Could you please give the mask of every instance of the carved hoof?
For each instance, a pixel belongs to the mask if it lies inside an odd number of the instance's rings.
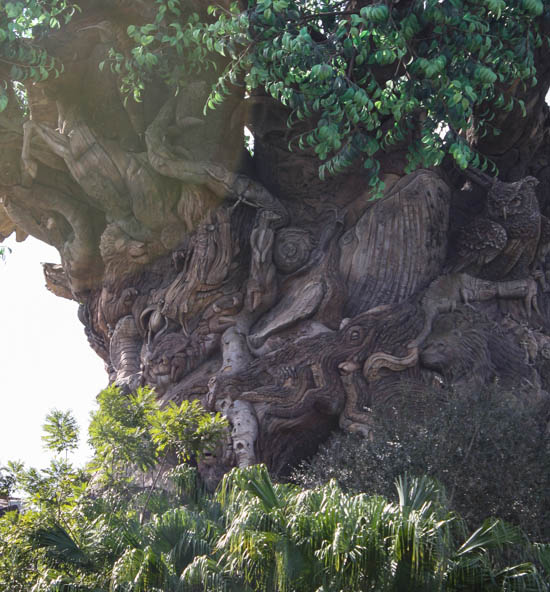
[[[527,317],[530,318],[533,310],[539,315],[541,314],[538,305],[537,297],[538,293],[538,285],[535,279],[527,279],[527,293],[524,301]]]
[[[352,373],[360,369],[361,366],[357,363],[352,361],[347,361],[340,363],[338,366],[338,370],[341,375],[347,375]]]
[[[22,176],[22,186],[28,187],[32,185],[35,178],[36,178],[38,170],[38,164],[35,160],[31,159],[23,159]]]

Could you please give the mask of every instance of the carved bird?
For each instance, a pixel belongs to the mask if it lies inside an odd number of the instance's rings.
[[[512,183],[502,182],[476,172],[472,176],[475,181],[488,189],[484,213],[458,231],[455,243],[455,259],[448,268],[454,272],[463,271],[481,278],[498,281],[508,279],[521,279],[529,276],[540,255],[545,249],[548,233],[544,231],[550,223],[541,213],[535,191],[538,180],[533,177],[527,177]]]

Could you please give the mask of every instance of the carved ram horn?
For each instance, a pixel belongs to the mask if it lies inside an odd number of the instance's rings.
[[[418,360],[418,347],[413,347],[410,352],[410,353],[403,357],[399,357],[383,352],[377,352],[368,357],[363,366],[363,375],[367,381],[372,381],[378,377],[378,371],[382,368],[388,368],[395,371],[402,371],[415,365]]]

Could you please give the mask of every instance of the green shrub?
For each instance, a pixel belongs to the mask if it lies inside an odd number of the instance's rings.
[[[481,393],[461,396],[451,390],[422,391],[412,387],[383,412],[373,412],[373,423],[376,427],[368,439],[352,434],[336,433],[317,455],[295,472],[294,479],[303,486],[314,486],[335,478],[345,489],[389,496],[396,476],[407,472],[434,477],[444,485],[452,507],[461,513],[470,524],[477,524],[488,516],[497,516],[520,526],[530,535],[541,540],[550,540],[550,459],[546,427],[549,404],[544,400],[534,402],[499,390],[497,384]]]

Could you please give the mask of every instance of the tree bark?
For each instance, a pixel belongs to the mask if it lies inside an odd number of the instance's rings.
[[[383,198],[372,202],[368,176],[361,165],[321,182],[315,153],[288,151],[285,108],[270,99],[234,93],[209,118],[201,114],[211,80],[193,80],[174,97],[162,84],[146,90],[142,103],[123,103],[116,74],[96,68],[127,25],[147,18],[151,2],[82,2],[83,12],[45,42],[50,53],[65,61],[64,75],[28,86],[30,121],[14,99],[0,118],[0,237],[32,235],[59,249],[63,267],[45,266],[47,286],[57,295],[76,299],[91,347],[104,359],[110,380],[130,391],[142,383],[153,386],[163,401],[195,398],[227,415],[233,427],[222,468],[262,461],[280,473],[312,453],[337,426],[369,435],[371,409],[387,406],[411,382],[431,388],[435,376],[458,390],[480,388],[495,380],[521,397],[547,398],[550,380],[546,351],[550,350],[549,245],[550,146],[548,109],[543,101],[550,79],[550,70],[542,64],[539,86],[524,93],[528,117],[502,114],[503,140],[481,139],[477,147],[502,165],[500,182],[477,175],[473,181],[446,166],[405,175],[401,152],[385,154],[381,173],[387,188]],[[244,125],[254,132],[255,154],[251,159],[244,147]]]

